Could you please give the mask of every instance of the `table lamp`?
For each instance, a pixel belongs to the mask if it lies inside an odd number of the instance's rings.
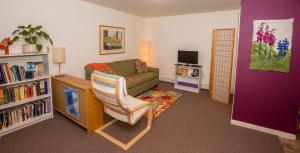
[[[59,64],[59,75],[56,75],[56,77],[61,77],[65,75],[63,74],[61,74],[60,65],[65,62],[65,48],[61,47],[54,47],[53,50],[53,63]]]

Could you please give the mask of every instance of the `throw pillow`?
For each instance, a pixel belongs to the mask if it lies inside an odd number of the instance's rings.
[[[150,72],[150,68],[145,64],[147,63],[140,61],[138,61],[134,64],[136,64],[136,67],[137,73],[141,73]]]
[[[106,64],[102,63],[93,63],[89,64],[85,66],[86,68],[91,67],[93,72],[94,70],[102,72],[109,74],[113,74],[112,75],[116,74],[116,73],[111,67]]]

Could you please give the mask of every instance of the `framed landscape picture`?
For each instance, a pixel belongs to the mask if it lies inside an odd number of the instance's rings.
[[[100,32],[100,55],[115,54],[121,53],[125,53],[125,28],[119,27],[114,27],[110,26],[100,25],[99,34]]]

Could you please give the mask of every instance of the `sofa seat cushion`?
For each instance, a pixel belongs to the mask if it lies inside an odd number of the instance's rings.
[[[156,73],[152,72],[148,72],[144,73],[141,73],[134,75],[126,77],[126,82],[128,90],[129,89],[134,87],[138,85],[152,80],[157,78],[158,77]]]

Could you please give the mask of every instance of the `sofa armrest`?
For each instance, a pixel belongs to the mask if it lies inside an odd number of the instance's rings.
[[[154,67],[149,67],[150,71],[153,72],[157,73],[158,74],[159,73],[159,69]]]
[[[91,75],[93,72],[93,68],[92,68],[88,66],[87,66],[84,68],[85,72],[85,79],[87,80],[91,80]]]
[[[151,103],[146,101],[144,101],[144,102],[130,109],[129,108],[129,112],[134,112],[138,110],[147,106],[151,106]]]

